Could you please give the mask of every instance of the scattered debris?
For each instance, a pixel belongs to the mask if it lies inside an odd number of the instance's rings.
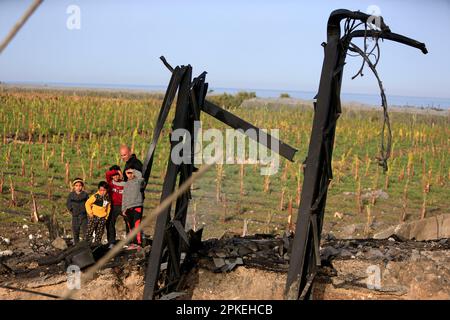
[[[344,214],[340,212],[337,212],[337,210],[334,214],[334,218],[343,219]]]
[[[13,255],[13,251],[9,250],[4,250],[6,251],[0,251],[0,257],[4,257],[11,256]]]
[[[8,244],[10,244],[10,240],[9,238],[5,238],[1,236],[0,237],[0,244],[10,245]]]
[[[162,297],[158,300],[175,300],[175,299],[186,295],[186,293],[184,292],[172,292],[166,295],[160,296]]]

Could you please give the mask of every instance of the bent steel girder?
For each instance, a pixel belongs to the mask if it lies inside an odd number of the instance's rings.
[[[147,185],[150,176],[157,143],[168,115],[170,107],[178,91],[178,96],[176,102],[175,116],[172,123],[172,131],[179,129],[187,129],[192,137],[196,136],[194,121],[200,120],[201,110],[233,128],[242,130],[244,134],[291,161],[297,150],[231,113],[210,102],[205,100],[208,85],[205,81],[206,71],[192,80],[192,69],[191,65],[173,67],[161,56],[162,61],[172,74],[161,108],[154,131],[151,144],[143,166],[144,178]],[[170,206],[157,216],[152,245],[145,277],[144,299],[154,299],[159,295],[166,294],[177,289],[181,282],[184,270],[188,268],[190,249],[193,242],[185,231],[185,227],[188,207],[191,197],[190,190],[178,197],[173,214]],[[190,142],[190,163],[175,164],[171,156],[174,146],[180,142],[170,140],[171,145],[169,158],[161,196],[161,202],[175,191],[177,180],[180,187],[192,174],[196,169],[193,164],[194,154],[194,138]],[[161,265],[163,259],[165,263],[165,274],[161,274]],[[257,136],[248,133],[247,129],[253,129]],[[181,259],[182,251],[186,254],[183,263]]]
[[[329,183],[332,177],[331,161],[335,135],[336,122],[341,112],[340,94],[344,64],[351,39],[355,37],[376,37],[397,42],[419,49],[424,53],[428,53],[425,44],[398,34],[392,33],[380,16],[380,30],[359,30],[353,31],[341,38],[341,21],[346,18],[361,22],[366,25],[370,16],[361,12],[355,12],[341,9],[332,12],[329,18],[327,28],[327,41],[324,45],[324,58],[318,93],[316,97],[314,118],[307,158],[305,159],[304,179],[294,239],[292,243],[290,261],[284,295],[286,299],[308,299],[312,297],[312,286],[317,270],[320,265],[319,245],[324,215],[324,211]]]

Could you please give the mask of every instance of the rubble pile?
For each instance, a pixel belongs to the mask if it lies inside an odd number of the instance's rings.
[[[336,239],[331,233],[323,236],[320,249],[322,266],[316,278],[314,293],[314,299],[450,299],[450,242],[448,238],[431,241],[404,241],[394,235],[386,239]],[[282,299],[289,263],[292,234],[277,236],[262,234],[242,237],[236,234],[228,233],[219,239],[208,239],[200,242],[190,257],[193,267],[186,276],[183,299]],[[77,247],[72,245],[69,239],[58,238],[52,241],[36,232],[18,247],[19,238],[3,241],[0,252],[0,299],[22,299],[24,294],[1,287],[6,285],[24,289],[39,290],[57,295],[65,290],[67,278],[66,269]],[[141,299],[143,292],[145,270],[151,248],[150,244],[140,250],[124,250],[100,270],[94,278],[77,295],[76,299]],[[372,270],[379,271],[380,284],[368,288]],[[106,245],[92,250],[96,261],[108,250]],[[42,298],[30,293],[26,298]],[[164,262],[160,270],[164,270]]]
[[[289,260],[289,249],[293,236],[286,234],[282,237],[276,237],[272,235],[257,234],[257,235],[244,237],[234,236],[226,236],[219,239],[210,239],[203,242],[202,248],[198,251],[199,265],[214,272],[229,272],[239,265],[244,265],[250,267],[254,267],[269,271],[286,272],[288,268]]]

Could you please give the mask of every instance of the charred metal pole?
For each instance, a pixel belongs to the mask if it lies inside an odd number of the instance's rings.
[[[400,35],[391,33],[389,28],[380,16],[380,31],[370,30],[357,30],[347,34],[341,39],[341,21],[345,19],[360,22],[366,26],[371,16],[360,12],[354,12],[340,9],[332,12],[328,20],[327,33],[327,43],[323,44],[325,50],[319,89],[314,105],[315,111],[308,153],[305,163],[304,180],[295,233],[293,241],[287,280],[284,294],[286,299],[311,299],[312,287],[317,270],[321,263],[320,258],[319,247],[328,187],[332,177],[331,161],[337,120],[341,112],[340,95],[343,71],[346,55],[352,37],[373,36],[405,44],[420,49],[424,53],[428,53],[424,44]]]
[[[206,71],[191,81],[192,75],[192,69],[191,65],[173,67],[161,56],[162,61],[172,74],[155,127],[150,147],[143,165],[143,175],[147,185],[150,176],[157,143],[172,104],[178,91],[175,114],[172,124],[172,130],[183,129],[189,131],[191,137],[196,137],[194,122],[200,120],[201,110],[233,128],[242,130],[245,134],[291,161],[297,150],[264,132],[251,124],[214,104],[205,100],[208,85],[205,81]],[[189,237],[185,231],[186,218],[191,194],[188,190],[177,199],[174,213],[170,206],[157,217],[153,240],[145,278],[144,299],[154,299],[158,296],[171,292],[179,286],[183,273],[188,267],[181,259],[182,250],[185,254],[185,261],[189,259],[191,248],[195,246],[195,237]],[[161,201],[168,197],[175,189],[178,180],[179,186],[190,177],[195,169],[194,164],[194,153],[195,141],[191,138],[190,155],[182,155],[183,159],[190,158],[191,162],[174,163],[171,156],[173,148],[180,141],[174,141],[170,138],[171,146],[165,179],[164,180]],[[256,137],[249,133],[247,129],[253,129],[256,133]],[[160,269],[163,262],[165,264],[164,271]]]

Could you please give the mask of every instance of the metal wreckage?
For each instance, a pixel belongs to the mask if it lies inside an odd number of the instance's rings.
[[[331,161],[337,120],[341,112],[340,93],[345,61],[349,51],[363,57],[361,69],[354,77],[361,75],[365,64],[371,69],[378,80],[385,120],[381,134],[381,153],[377,160],[387,170],[386,162],[390,154],[390,142],[391,138],[386,98],[382,84],[375,69],[380,55],[378,40],[390,40],[427,52],[425,44],[392,32],[384,22],[382,17],[376,17],[360,12],[341,9],[332,12],[328,20],[327,29],[327,42],[321,44],[324,48],[324,58],[319,88],[314,104],[314,116],[308,152],[304,165],[304,179],[294,238],[290,250],[291,254],[285,289],[285,299],[311,299],[313,282],[321,262],[319,250],[328,186],[332,178]],[[150,147],[144,163],[143,175],[147,183],[150,176],[157,143],[172,104],[178,91],[175,114],[172,124],[172,130],[181,129],[188,130],[194,136],[194,121],[199,121],[202,111],[235,129],[253,129],[257,131],[256,140],[274,151],[271,142],[279,143],[279,149],[275,151],[288,160],[292,161],[297,150],[206,99],[208,85],[205,72],[192,79],[192,65],[171,67],[165,58],[160,58],[172,74],[155,127]],[[185,231],[186,218],[191,194],[189,189],[177,199],[174,211],[170,206],[157,217],[145,278],[144,299],[155,299],[176,290],[182,276],[191,266],[189,256],[199,245],[199,237]],[[177,181],[181,186],[196,170],[192,162],[176,164],[169,158],[162,190],[161,202],[175,190]],[[364,49],[359,48],[351,41],[355,38],[364,38]],[[367,39],[376,44],[368,51]],[[194,158],[194,146],[192,141],[190,157]],[[176,143],[171,141],[171,151]],[[341,26],[342,22],[344,27],[343,35]],[[370,60],[374,56],[376,61]],[[387,143],[383,140],[387,137]]]

